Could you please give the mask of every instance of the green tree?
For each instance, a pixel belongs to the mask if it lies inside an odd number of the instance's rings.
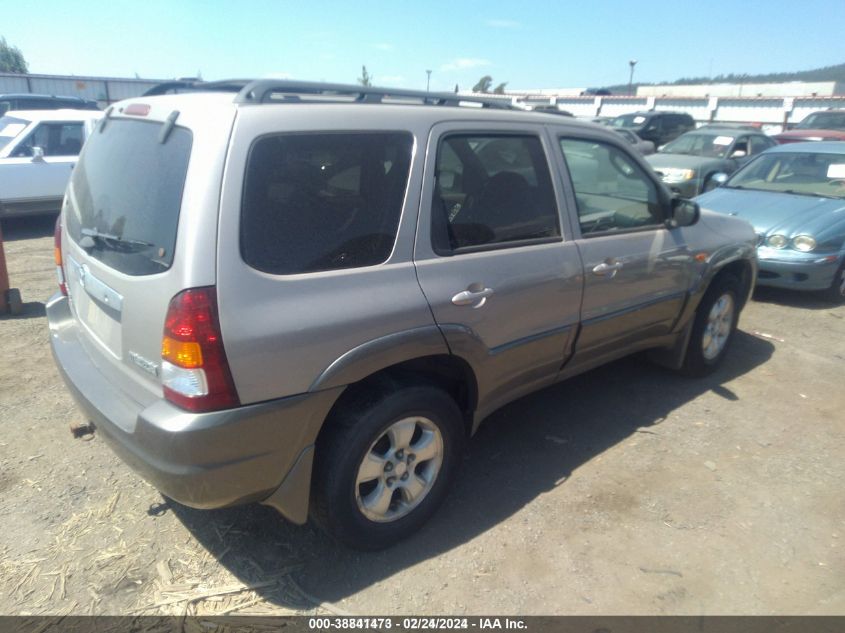
[[[508,82],[501,82],[501,83],[497,85],[495,89],[493,91],[494,94],[504,95],[505,93],[505,88]]]
[[[0,72],[19,73],[28,73],[28,66],[21,51],[15,46],[10,46],[6,41],[4,37],[0,37]]]
[[[493,80],[491,76],[485,75],[473,86],[472,91],[474,92],[489,93],[492,85]]]
[[[372,86],[372,76],[369,74],[365,65],[362,65],[362,75],[356,80],[363,86]]]

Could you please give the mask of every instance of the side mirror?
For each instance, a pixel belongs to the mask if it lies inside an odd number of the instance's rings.
[[[737,149],[731,154],[729,158],[735,159],[738,158],[743,158],[747,156],[747,152],[746,151],[741,149]]]
[[[703,191],[706,192],[712,190],[725,184],[729,177],[726,173],[721,172],[717,172],[710,177],[704,184]]]
[[[31,162],[44,162],[44,149],[38,146],[33,146],[31,149]]]
[[[675,228],[692,226],[697,223],[700,217],[700,208],[698,204],[690,200],[676,196],[671,199],[669,216],[666,221],[667,228]]]

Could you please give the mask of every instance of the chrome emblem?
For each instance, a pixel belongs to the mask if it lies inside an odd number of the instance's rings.
[[[156,377],[159,377],[159,364],[149,360],[130,350],[129,355],[132,362],[144,371]]]

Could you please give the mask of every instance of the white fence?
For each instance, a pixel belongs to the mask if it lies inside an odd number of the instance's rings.
[[[832,108],[845,108],[845,96],[821,97],[785,97],[781,98],[759,97],[645,97],[623,96],[583,97],[558,97],[527,95],[509,95],[519,103],[533,106],[552,104],[575,115],[584,117],[611,116],[645,110],[668,110],[689,113],[699,124],[714,123],[740,123],[757,125],[766,131],[774,133],[781,131],[784,127],[798,122],[812,112]]]

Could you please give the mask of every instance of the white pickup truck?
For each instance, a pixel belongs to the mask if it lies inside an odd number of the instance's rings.
[[[102,112],[76,110],[28,111],[10,111],[0,118],[0,218],[55,212],[60,210],[64,192],[85,140],[95,128],[97,122],[102,116]]]

